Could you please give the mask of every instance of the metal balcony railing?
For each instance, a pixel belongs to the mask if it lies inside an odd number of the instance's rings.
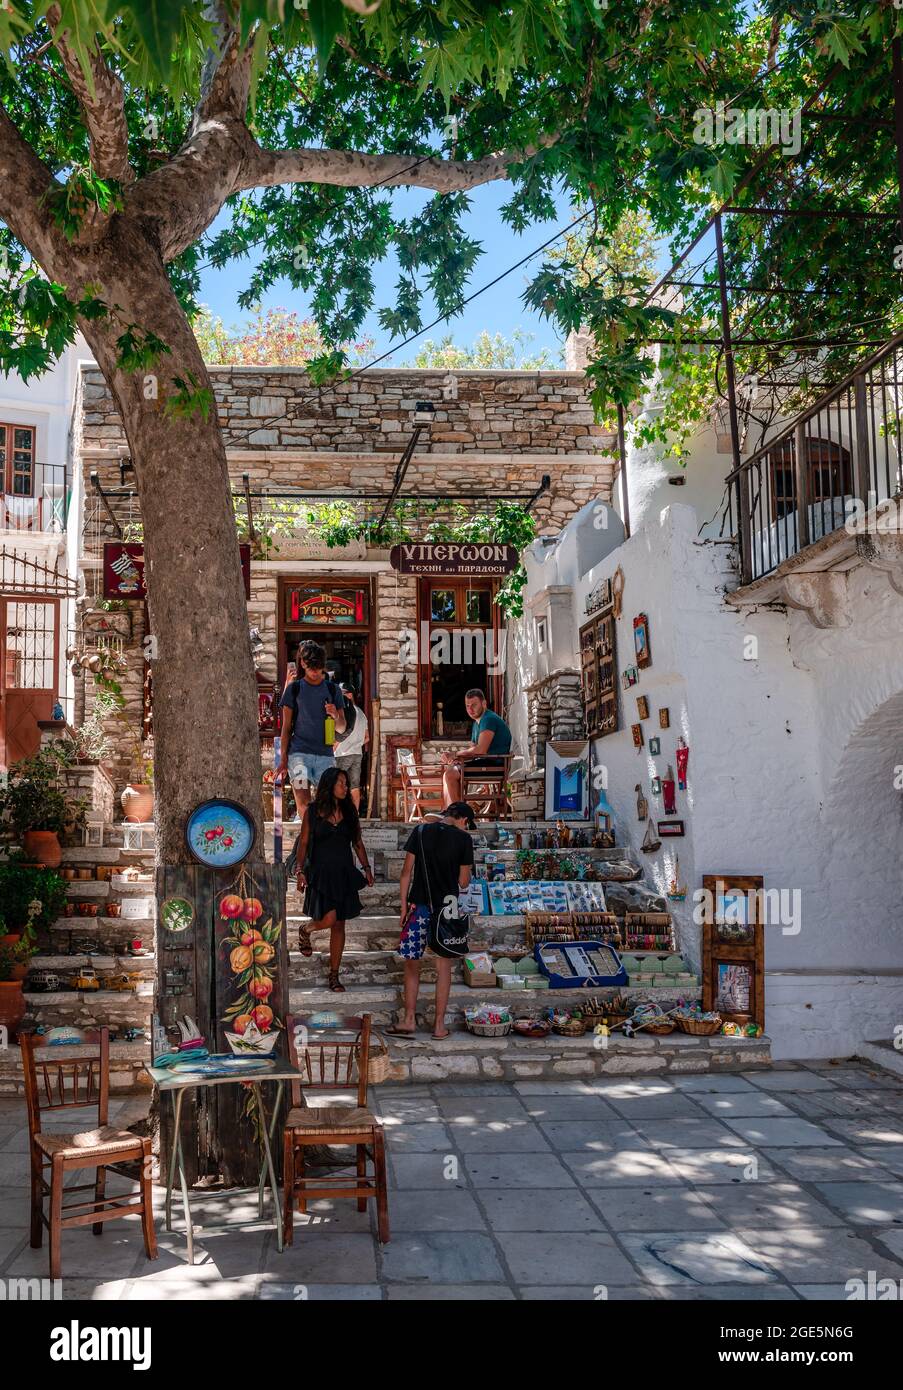
[[[901,444],[903,401],[903,334],[899,334],[763,445],[728,476],[727,522],[740,547],[741,581],[744,585],[775,570],[782,562],[881,503],[903,495],[903,448]]]

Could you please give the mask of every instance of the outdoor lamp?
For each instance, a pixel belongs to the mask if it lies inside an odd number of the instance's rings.
[[[435,405],[429,401],[416,401],[413,416],[413,421],[415,425],[426,427],[430,427],[434,421],[435,417]]]

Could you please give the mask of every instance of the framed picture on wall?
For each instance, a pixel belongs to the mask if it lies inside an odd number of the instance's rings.
[[[764,976],[764,928],[762,909],[764,880],[762,876],[724,874],[703,876],[703,1009],[719,1011],[724,1021],[742,1024],[754,1023],[765,1029]]]
[[[589,770],[590,744],[588,740],[549,740],[546,744],[545,777],[545,820],[588,820],[590,804],[590,775]]]
[[[635,645],[636,663],[637,667],[642,669],[651,665],[651,658],[648,617],[644,612],[634,617],[633,624]]]

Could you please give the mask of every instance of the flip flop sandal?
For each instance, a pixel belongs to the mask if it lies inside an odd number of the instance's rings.
[[[313,948],[309,933],[302,925],[298,930],[298,947],[300,954],[305,957],[310,957],[313,953]]]
[[[450,1029],[449,1032],[439,1035],[435,1033],[431,1035],[433,1040],[438,1041],[445,1041],[449,1039],[452,1035]]]
[[[386,1035],[397,1037],[412,1037],[416,1036],[416,1029],[402,1029],[394,1025],[381,1031]]]
[[[340,983],[338,971],[330,971],[328,979],[328,987],[330,991],[339,993],[346,992],[345,986]]]

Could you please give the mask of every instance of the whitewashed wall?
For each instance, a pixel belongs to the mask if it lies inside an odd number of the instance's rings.
[[[778,1058],[848,1055],[862,1039],[889,1038],[903,1018],[903,794],[895,785],[895,770],[903,765],[903,603],[882,574],[859,566],[849,576],[852,625],[846,628],[817,630],[801,612],[765,608],[739,612],[723,596],[736,587],[732,548],[704,528],[720,495],[723,457],[698,458],[694,508],[667,484],[660,464],[634,482],[639,524],[631,537],[583,576],[575,572],[569,527],[546,563],[531,565],[527,602],[546,584],[568,582],[572,588],[571,659],[577,666],[577,635],[589,591],[620,564],[625,576],[623,609],[617,632],[619,672],[634,663],[632,621],[640,611],[648,615],[652,663],[622,698],[621,730],[595,743],[595,756],[608,770],[608,798],[617,813],[619,841],[638,848],[646,826],[637,821],[635,785],[640,781],[656,821],[663,816],[661,801],[651,797],[650,778],[671,766],[679,733],[690,746],[688,788],[677,794],[677,811],[688,832],[645,859],[648,879],[666,892],[679,854],[681,877],[691,890],[685,903],[672,903],[681,949],[699,964],[700,930],[693,920],[692,893],[706,873],[764,874],[766,887],[783,891],[787,921],[766,928],[767,1026]],[[513,637],[512,656],[521,686],[532,678],[530,618]],[[647,746],[639,753],[632,746],[637,694],[648,698],[651,717],[643,723]],[[647,739],[659,736],[663,754],[652,760]],[[658,729],[660,706],[670,710],[670,729]],[[631,464],[641,473],[643,458],[634,454]]]

